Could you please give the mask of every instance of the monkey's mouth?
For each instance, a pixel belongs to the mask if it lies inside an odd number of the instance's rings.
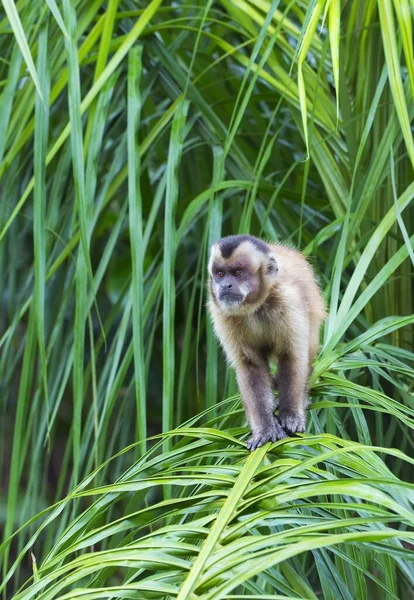
[[[244,298],[244,296],[243,295],[230,292],[225,292],[221,294],[220,295],[220,301],[226,304],[241,304]]]

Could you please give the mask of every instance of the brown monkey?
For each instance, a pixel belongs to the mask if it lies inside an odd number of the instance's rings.
[[[318,349],[320,326],[326,316],[325,305],[311,267],[299,251],[279,244],[267,243],[249,235],[227,236],[212,246],[208,268],[209,274],[209,308],[215,331],[231,365],[235,368],[239,388],[252,434],[248,444],[249,450],[253,450],[269,441],[275,441],[293,433],[305,431],[308,384],[314,358]],[[273,415],[274,401],[272,390],[277,380],[279,392],[279,420]],[[269,359],[278,363],[277,378],[271,377],[269,370]]]

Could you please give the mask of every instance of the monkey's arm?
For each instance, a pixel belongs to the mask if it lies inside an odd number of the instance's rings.
[[[285,354],[279,358],[278,374],[279,404],[279,416],[280,422],[283,428],[290,433],[304,432],[306,424],[306,407],[308,402],[307,395],[309,372],[309,362],[308,357],[300,353],[294,355]]]
[[[262,445],[268,441],[274,441],[286,437],[286,433],[284,432],[277,419],[273,414],[274,403],[268,366],[264,360],[259,358],[256,360],[244,360],[237,361],[236,368],[237,381],[246,413],[247,419],[252,431],[252,437],[248,442],[248,449],[253,450]]]

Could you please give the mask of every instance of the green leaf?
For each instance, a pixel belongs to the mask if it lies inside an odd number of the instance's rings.
[[[41,101],[44,102],[41,86],[39,80],[30,50],[20,18],[14,0],[3,0],[3,5],[15,37],[28,69],[34,84],[35,85]]]

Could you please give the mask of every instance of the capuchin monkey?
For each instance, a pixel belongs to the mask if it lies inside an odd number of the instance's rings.
[[[212,246],[208,268],[209,274],[209,299],[208,306],[215,331],[231,365],[235,368],[239,388],[252,434],[247,446],[252,451],[269,441],[274,441],[305,430],[309,379],[312,369],[312,364],[318,349],[320,327],[326,316],[325,304],[311,267],[302,254],[297,250],[278,244],[267,243],[249,235],[237,235],[223,238]],[[279,419],[274,416],[274,401],[272,389],[279,389]],[[269,359],[278,364],[277,376],[271,376],[269,369]]]

